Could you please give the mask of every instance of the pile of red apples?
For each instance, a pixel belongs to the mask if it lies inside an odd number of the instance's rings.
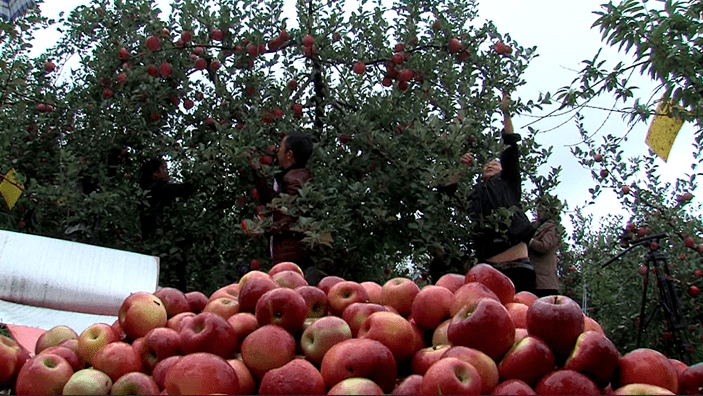
[[[0,388],[18,394],[347,394],[574,394],[699,394],[703,383],[703,362],[689,366],[652,349],[639,349],[621,355],[596,322],[583,314],[577,302],[560,295],[538,298],[530,292],[516,292],[512,281],[489,265],[477,264],[466,275],[451,273],[422,288],[408,278],[394,278],[381,285],[374,282],[354,282],[330,275],[315,285],[308,285],[299,266],[289,262],[274,265],[268,273],[256,270],[246,273],[240,281],[219,289],[208,297],[199,291],[184,293],[172,288],[130,294],[124,301],[113,324],[95,323],[78,334],[69,325],[53,327],[39,338],[34,351],[26,351],[6,336],[0,344]]]

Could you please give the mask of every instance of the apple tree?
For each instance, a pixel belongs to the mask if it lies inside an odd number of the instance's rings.
[[[637,238],[666,233],[658,248],[666,253],[683,312],[690,326],[682,331],[695,348],[693,361],[700,361],[702,352],[700,346],[702,315],[698,293],[703,273],[703,251],[700,201],[693,194],[698,186],[699,166],[703,154],[701,122],[703,99],[700,83],[703,72],[700,48],[703,4],[696,1],[668,1],[654,4],[640,1],[627,0],[603,5],[593,26],[601,30],[604,43],[620,49],[624,60],[611,67],[598,55],[587,61],[570,86],[562,88],[555,96],[563,108],[576,111],[576,124],[583,142],[571,150],[581,165],[590,170],[594,182],[590,190],[595,203],[607,189],[618,197],[626,214],[609,216],[599,224],[579,211],[572,217],[575,232],[572,237],[578,271],[578,282],[570,288],[578,295],[587,295],[588,309],[624,351],[635,347],[642,296],[645,250],[638,248],[603,268],[608,259],[622,252],[628,238]],[[631,127],[645,128],[657,113],[657,104],[671,102],[673,106],[670,112],[658,115],[678,118],[696,129],[692,147],[694,160],[690,170],[683,169],[674,181],[666,181],[660,171],[660,158],[653,153],[629,156],[622,147],[630,132],[601,134],[586,130],[580,111],[597,97],[613,97],[616,104],[613,110],[621,113]],[[666,324],[661,307],[648,326],[642,344],[673,354],[674,336]],[[638,72],[650,78],[656,85],[654,92],[639,92],[631,77]],[[653,274],[650,273],[648,314],[654,307],[659,297]]]
[[[267,238],[254,236],[267,228],[273,208],[299,216],[294,229],[304,233],[319,270],[354,280],[384,281],[391,276],[421,276],[439,256],[446,270],[463,270],[472,261],[468,244],[475,227],[468,219],[466,198],[483,163],[501,151],[498,103],[502,90],[514,90],[524,84],[522,75],[537,49],[522,46],[490,22],[479,22],[475,1],[330,2],[314,0],[292,2],[175,0],[165,16],[153,1],[92,1],[61,18],[61,36],[55,46],[29,63],[22,105],[8,106],[4,126],[12,140],[3,154],[3,164],[14,155],[17,170],[24,178],[26,192],[9,218],[24,217],[25,231],[157,255],[162,258],[161,284],[171,283],[174,262],[185,259],[188,269],[188,288],[210,292],[246,271],[252,258],[269,265]],[[255,167],[268,179],[278,170],[274,155],[282,135],[297,128],[314,136],[314,152],[309,165],[314,176],[295,197],[285,195],[263,206],[254,187]],[[192,182],[198,190],[187,199],[181,199],[164,212],[164,235],[156,239],[142,240],[138,208],[146,194],[139,186],[141,164],[158,154],[167,160],[174,180]],[[543,175],[538,171],[552,152],[536,142],[531,129],[521,140],[523,179],[532,181],[524,196],[527,203],[552,190],[558,182],[558,167]],[[512,113],[531,112],[550,98],[513,98]],[[458,159],[465,151],[475,154],[474,165],[463,166]],[[42,67],[51,58],[61,73],[47,74]],[[497,227],[509,220],[510,209],[493,219]],[[445,187],[458,179],[457,192],[448,195]],[[39,137],[26,133],[36,120]],[[52,105],[52,112],[38,110],[40,104]]]

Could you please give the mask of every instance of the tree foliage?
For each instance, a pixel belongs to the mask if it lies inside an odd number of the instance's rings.
[[[625,0],[618,3],[610,2],[601,6],[593,26],[601,31],[604,43],[619,49],[624,60],[612,67],[600,58],[600,52],[586,62],[570,86],[562,88],[555,96],[561,104],[561,109],[575,111],[574,118],[581,135],[582,143],[571,150],[580,164],[590,170],[594,182],[589,191],[593,197],[590,203],[597,202],[603,192],[609,190],[616,194],[624,211],[624,215],[611,215],[598,223],[578,210],[572,218],[574,229],[572,249],[577,260],[578,282],[570,287],[576,295],[582,295],[585,287],[592,315],[603,324],[607,332],[623,351],[635,348],[644,279],[637,272],[644,261],[644,251],[636,250],[603,269],[600,265],[623,251],[620,245],[623,234],[631,233],[638,237],[661,233],[669,235],[659,248],[667,254],[675,285],[690,327],[685,332],[688,339],[696,346],[694,361],[700,361],[701,311],[697,289],[702,286],[700,269],[703,261],[703,228],[700,201],[693,196],[698,186],[699,166],[702,155],[701,113],[702,95],[700,84],[703,73],[700,48],[703,5],[696,1],[649,1]],[[628,155],[622,147],[630,132],[600,135],[586,129],[582,112],[594,99],[612,97],[616,103],[612,111],[620,112],[631,127],[639,126],[651,120],[659,103],[671,100],[675,105],[670,115],[684,120],[696,129],[692,144],[693,160],[690,171],[685,169],[671,181],[660,172],[661,159],[652,152],[641,155]],[[673,354],[671,331],[664,322],[660,307],[659,315],[652,319],[642,344]],[[644,74],[657,84],[653,92],[642,92],[631,82],[636,73]],[[659,295],[650,277],[648,313],[656,306]]]
[[[321,270],[351,279],[385,280],[384,268],[411,277],[426,271],[433,256],[461,257],[474,227],[468,220],[465,198],[483,162],[500,152],[498,106],[501,90],[513,90],[525,83],[521,77],[536,49],[523,47],[488,22],[478,23],[475,1],[397,1],[388,7],[379,1],[361,1],[352,9],[347,2],[296,1],[294,13],[282,2],[175,0],[168,15],[162,15],[154,1],[93,1],[70,12],[64,20],[57,45],[35,59],[27,60],[28,70],[13,75],[26,81],[26,88],[12,92],[14,99],[3,104],[1,159],[7,165],[12,157],[26,189],[16,208],[2,218],[4,228],[63,238],[75,236],[81,241],[162,256],[162,282],[168,283],[169,257],[185,254],[189,268],[189,288],[209,292],[224,284],[235,268],[268,255],[267,239],[247,236],[239,225],[245,219],[254,229],[265,229],[272,209],[281,208],[300,217],[295,226],[304,233]],[[315,178],[294,197],[284,197],[263,208],[257,200],[251,162],[260,162],[269,178],[278,168],[268,164],[282,133],[296,128],[310,131],[316,142],[310,166]],[[176,180],[192,181],[198,188],[196,194],[167,210],[170,231],[161,240],[141,241],[138,206],[145,196],[138,183],[140,165],[155,154],[166,157]],[[537,144],[531,130],[521,142],[523,172],[535,187],[526,193],[527,203],[557,185],[558,167],[545,176],[537,172],[552,151]],[[546,100],[515,100],[512,112],[530,112]],[[454,196],[438,193],[438,188],[460,178],[459,189]],[[500,40],[513,48],[512,56],[497,54],[492,45]],[[459,164],[459,157],[466,151],[475,153],[476,161],[470,168]],[[42,65],[51,58],[61,72],[46,73]],[[158,37],[159,47],[152,52],[145,44],[148,36]],[[453,52],[447,44],[453,38],[460,39],[461,51]],[[364,74],[352,71],[356,62],[365,62]],[[36,109],[39,103],[53,106],[51,113]],[[306,35],[313,37],[313,46],[303,44]],[[212,33],[222,31],[222,40]]]

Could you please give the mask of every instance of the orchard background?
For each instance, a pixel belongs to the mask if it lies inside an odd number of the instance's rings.
[[[306,234],[320,270],[352,280],[381,282],[399,275],[429,283],[444,271],[465,272],[473,262],[468,245],[475,225],[468,221],[466,199],[483,162],[500,153],[498,104],[502,89],[513,90],[525,84],[524,73],[538,49],[523,46],[490,22],[478,23],[476,1],[363,1],[350,13],[345,2],[297,1],[295,15],[284,14],[281,1],[173,1],[170,15],[162,14],[154,2],[93,1],[68,13],[59,21],[45,20],[35,10],[12,24],[0,24],[0,173],[15,168],[25,191],[13,209],[0,211],[0,228],[161,256],[161,284],[169,285],[171,257],[186,256],[189,271],[188,288],[208,294],[240,277],[255,258],[270,268],[267,239],[245,235],[240,223],[265,230],[271,207],[283,207],[301,217],[296,226]],[[559,181],[560,167],[549,160],[553,149],[538,140],[537,129],[520,130],[525,208],[531,211],[538,202],[557,203],[554,189],[562,182],[589,189],[595,203],[606,189],[618,192],[624,211],[598,220],[563,202],[574,231],[564,235],[560,264],[562,293],[578,300],[622,351],[634,349],[642,286],[642,251],[636,250],[602,270],[601,264],[622,251],[619,239],[630,223],[643,234],[669,233],[665,246],[687,318],[696,362],[703,360],[700,299],[703,248],[700,204],[687,195],[697,188],[697,162],[674,183],[662,181],[656,155],[626,156],[620,145],[628,132],[611,134],[598,141],[586,127],[581,112],[595,97],[615,97],[617,110],[633,125],[651,122],[658,99],[671,97],[682,107],[673,114],[695,126],[694,158],[701,159],[701,3],[693,0],[650,4],[630,0],[604,7],[594,26],[603,32],[604,45],[622,48],[624,62],[610,67],[596,55],[588,60],[571,85],[533,99],[513,98],[512,114],[528,114],[540,110],[571,112],[584,140],[571,152],[592,174],[593,181]],[[264,208],[258,203],[250,161],[258,162],[269,176],[278,169],[272,161],[281,134],[296,128],[313,134],[316,148],[310,163],[315,177],[294,200],[287,196]],[[140,164],[157,154],[167,158],[173,179],[196,183],[197,193],[166,210],[167,232],[159,241],[141,239],[138,208],[145,195],[139,186]],[[57,45],[37,56],[29,56],[33,34],[53,23],[63,23]],[[672,340],[663,321],[656,317],[647,329],[645,346],[670,352]],[[658,84],[655,92],[640,92],[629,79],[640,72]],[[467,168],[458,160],[465,151],[475,154],[475,163]],[[458,179],[458,191],[447,195],[443,186]],[[499,41],[512,48],[510,54],[495,50]],[[506,211],[493,219],[497,227],[510,215]]]

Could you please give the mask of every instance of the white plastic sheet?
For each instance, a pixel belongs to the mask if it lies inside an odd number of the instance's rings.
[[[158,284],[159,262],[157,257],[56,239],[0,230],[0,297],[5,303],[0,304],[0,322],[37,327],[45,329],[52,327],[51,323],[71,325],[65,318],[88,314],[86,322],[104,321],[115,317],[123,301],[130,293],[138,291],[154,292]],[[66,316],[65,311],[81,314],[76,316]]]

